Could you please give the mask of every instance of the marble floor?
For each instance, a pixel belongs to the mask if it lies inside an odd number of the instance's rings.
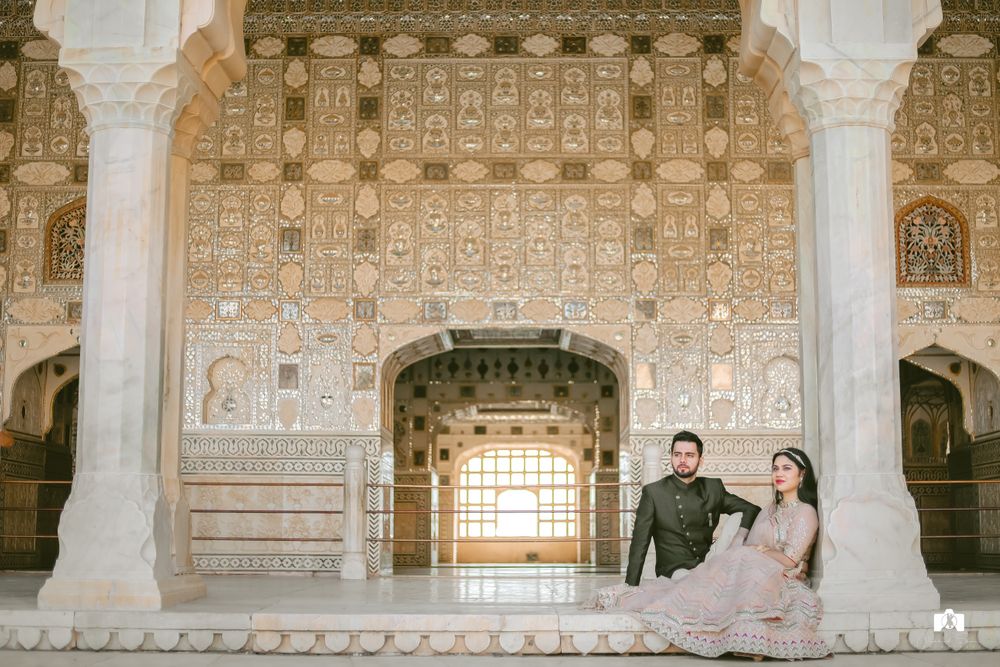
[[[337,609],[348,609],[362,613],[445,613],[466,614],[487,608],[493,614],[575,608],[600,587],[619,583],[624,579],[619,574],[583,574],[560,568],[534,568],[530,570],[502,567],[479,567],[382,577],[363,581],[343,581],[336,577],[283,575],[204,575],[208,591],[204,598],[169,608],[165,613],[215,612],[328,613]],[[963,611],[1000,611],[1000,573],[943,573],[930,576],[941,594],[942,607]],[[0,611],[37,609],[36,596],[47,575],[32,573],[0,573]]]

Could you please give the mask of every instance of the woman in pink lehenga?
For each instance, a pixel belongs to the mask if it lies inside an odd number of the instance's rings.
[[[603,589],[588,605],[605,611],[622,610],[638,613],[643,623],[678,647],[701,656],[714,657],[730,652],[787,659],[827,657],[831,649],[815,633],[823,614],[820,601],[803,572],[818,530],[816,477],[807,455],[798,448],[785,448],[772,457],[772,480],[775,500],[758,514],[744,545],[724,550],[700,565],[679,581],[662,577],[636,587],[624,584]]]

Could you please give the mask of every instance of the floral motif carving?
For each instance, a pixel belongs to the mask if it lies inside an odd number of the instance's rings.
[[[619,161],[613,160],[604,160],[594,165],[592,169],[592,175],[598,180],[611,183],[620,181],[628,176],[630,171],[627,165]]]
[[[469,183],[481,180],[487,176],[489,172],[486,166],[481,163],[473,161],[464,161],[455,166],[453,173],[459,180]]]
[[[590,46],[591,50],[600,55],[608,57],[623,53],[627,47],[627,43],[625,39],[618,35],[608,33],[594,37],[590,41]]]
[[[455,40],[453,46],[456,52],[467,57],[474,57],[483,53],[489,49],[491,42],[485,38],[479,35],[469,33]]]
[[[541,57],[548,55],[553,52],[558,48],[558,41],[551,36],[540,34],[535,34],[523,40],[522,47],[525,51],[533,55]]]
[[[653,82],[655,78],[653,70],[648,60],[644,57],[639,57],[633,62],[629,77],[633,84],[639,87],[644,87]]]
[[[293,355],[298,353],[302,348],[302,340],[300,335],[296,326],[290,323],[286,323],[283,328],[277,340],[278,350],[285,355]]]
[[[51,40],[47,39],[40,39],[27,42],[21,48],[21,53],[28,58],[35,60],[57,60],[59,55],[59,46]]]
[[[383,48],[389,55],[401,58],[405,58],[413,55],[417,53],[421,50],[423,45],[419,39],[413,36],[405,34],[400,34],[386,40],[383,44]]]
[[[45,258],[44,278],[47,283],[66,284],[82,283],[84,266],[84,252],[86,205],[86,199],[80,199],[70,203],[54,212],[47,223],[45,233]]]
[[[968,226],[964,216],[953,206],[937,198],[928,196],[912,202],[900,209],[895,216],[897,267],[897,285],[902,286],[968,286],[970,279],[969,238]]]
[[[698,39],[689,35],[681,33],[672,33],[659,37],[654,43],[655,48],[662,53],[669,56],[686,56],[700,49],[702,43]]]
[[[655,136],[648,128],[642,128],[632,133],[631,140],[632,146],[637,156],[644,159],[650,155],[655,143]]]
[[[984,184],[993,181],[1000,173],[1000,168],[991,162],[983,160],[959,160],[948,165],[944,171],[945,176],[961,184]]]
[[[355,172],[355,168],[349,163],[339,160],[325,160],[314,163],[306,170],[310,177],[319,182],[324,183],[340,183],[350,178]]]
[[[688,323],[701,318],[706,313],[706,306],[702,303],[687,297],[680,297],[666,301],[662,306],[662,310],[665,317],[676,322],[683,323]]]
[[[988,297],[965,296],[952,304],[951,311],[955,316],[967,322],[974,323],[990,322],[994,323],[1000,321],[1000,300]]]
[[[268,58],[272,58],[279,55],[284,49],[285,45],[282,39],[272,36],[268,36],[259,39],[254,42],[252,48],[253,52],[262,57]]]
[[[331,36],[326,36],[312,40],[311,49],[319,55],[331,58],[340,58],[352,54],[357,48],[357,42],[353,39],[340,35],[335,35]]]
[[[341,322],[347,319],[350,313],[350,309],[347,303],[343,300],[331,298],[322,298],[314,300],[306,306],[305,310],[306,314],[313,319],[320,322],[331,323]]]
[[[662,180],[672,183],[687,183],[700,179],[704,174],[704,168],[700,164],[687,159],[676,159],[662,163],[657,169],[657,174]]]
[[[979,58],[990,52],[993,48],[993,42],[982,35],[974,34],[952,34],[944,37],[937,41],[937,48],[941,51],[955,57]]]
[[[17,85],[17,73],[13,66],[10,62],[6,62],[2,65],[0,65],[0,89],[6,92],[9,91]]]
[[[279,176],[281,172],[279,168],[276,164],[269,162],[256,162],[246,171],[251,180],[259,183],[273,181]]]
[[[287,66],[284,77],[284,81],[290,88],[294,89],[303,87],[308,81],[309,77],[304,64],[301,60],[295,59]]]
[[[554,179],[559,173],[559,169],[553,162],[542,160],[534,160],[524,165],[521,169],[521,173],[524,178],[536,183],[540,183]]]
[[[410,161],[399,159],[388,163],[383,167],[382,172],[383,176],[394,183],[398,184],[407,182],[418,177],[421,173],[419,167]]]
[[[282,138],[282,142],[289,157],[296,158],[301,155],[306,143],[306,135],[304,131],[297,127],[293,127],[284,132]]]
[[[63,313],[63,307],[59,304],[46,297],[41,298],[29,298],[13,301],[7,309],[8,315],[16,321],[27,323],[47,323],[59,319]]]
[[[370,157],[375,154],[381,141],[381,137],[379,133],[370,128],[366,128],[357,134],[357,142],[358,150],[366,157]]]
[[[15,178],[23,183],[30,185],[44,186],[53,185],[64,182],[69,177],[69,170],[63,165],[51,162],[31,162],[17,166],[14,171]]]

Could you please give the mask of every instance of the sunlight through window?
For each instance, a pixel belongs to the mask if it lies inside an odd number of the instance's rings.
[[[544,450],[530,449],[498,449],[469,460],[460,469],[459,512],[459,537],[573,537],[577,536],[576,491],[571,485],[576,482],[574,466],[564,458]],[[509,513],[502,510],[518,510]]]

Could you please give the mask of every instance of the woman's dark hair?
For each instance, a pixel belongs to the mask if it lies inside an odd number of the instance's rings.
[[[689,431],[680,431],[673,436],[670,448],[670,453],[673,454],[674,446],[677,442],[693,442],[696,446],[700,458],[703,454],[704,446],[702,440],[695,434]]]
[[[806,453],[799,448],[789,447],[780,450],[772,456],[772,467],[777,456],[784,456],[794,463],[798,469],[804,471],[804,476],[798,488],[798,497],[800,501],[807,503],[818,509],[818,492],[816,475],[810,460]],[[776,504],[782,500],[782,494],[775,489],[774,498]]]

